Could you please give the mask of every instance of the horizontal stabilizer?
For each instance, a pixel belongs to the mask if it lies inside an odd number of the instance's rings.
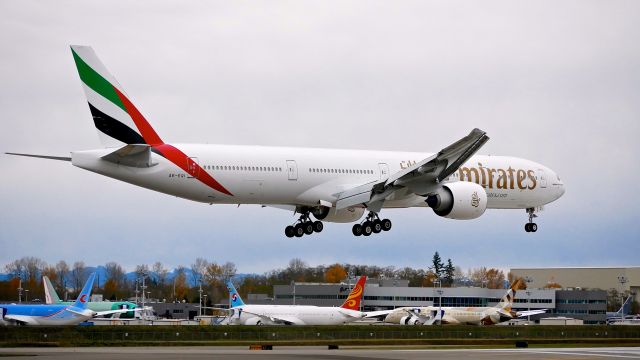
[[[151,149],[150,145],[136,144],[127,145],[117,150],[102,157],[103,160],[122,165],[132,167],[144,168],[156,165],[158,163],[152,163],[151,153]]]
[[[31,157],[38,158],[48,159],[52,160],[67,161],[71,162],[71,157],[60,157],[56,156],[40,155],[31,154],[17,153],[6,152],[5,154],[19,156]]]

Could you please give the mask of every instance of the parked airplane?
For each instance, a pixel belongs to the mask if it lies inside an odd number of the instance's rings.
[[[232,311],[228,318],[228,324],[253,325],[336,325],[352,322],[364,318],[366,314],[360,311],[359,308],[366,280],[366,276],[361,276],[357,283],[344,302],[340,307],[325,307],[306,305],[255,305],[245,304],[230,280],[227,281],[227,286],[229,291],[231,308],[226,310]]]
[[[352,228],[352,234],[366,236],[391,229],[391,220],[379,218],[380,210],[390,208],[431,207],[436,215],[447,218],[468,220],[478,218],[488,209],[525,209],[528,214],[526,232],[537,232],[537,224],[532,221],[542,206],[560,198],[565,191],[564,184],[556,173],[547,167],[526,159],[504,156],[473,156],[489,139],[485,132],[475,129],[466,136],[436,153],[403,152],[193,144],[171,144],[164,142],[130,100],[120,85],[101,62],[90,46],[70,46],[95,125],[103,141],[104,149],[71,152],[71,157],[11,153],[7,154],[67,161],[80,168],[156,191],[195,201],[212,204],[256,204],[287,209],[300,214],[299,220],[284,229],[287,237],[299,237],[324,230],[322,221],[341,223],[357,222]]]
[[[77,299],[72,305],[52,304],[40,304],[36,305],[24,304],[0,304],[0,309],[1,313],[0,324],[5,325],[13,324],[20,325],[75,325],[98,316],[103,316],[108,314],[126,312],[130,310],[124,309],[96,312],[87,308],[87,304],[91,293],[96,273],[92,273],[89,277]]]
[[[515,317],[524,317],[537,314],[545,313],[547,309],[539,310],[533,310],[518,312],[513,311],[512,308],[519,280],[515,282],[495,307],[440,307],[436,306],[420,307],[405,307],[396,309],[388,313],[384,319],[384,322],[404,325],[410,325],[455,324],[484,325],[490,325],[511,320]],[[380,317],[386,311],[370,312],[367,317]]]
[[[87,303],[87,308],[92,311],[96,312],[102,312],[111,310],[130,309],[131,311],[121,313],[109,314],[110,315],[119,315],[118,318],[134,318],[136,311],[132,310],[138,308],[138,307],[135,303],[123,301],[91,301]],[[43,276],[43,282],[45,293],[45,304],[52,304],[73,305],[74,301],[61,301],[50,280],[47,276]]]

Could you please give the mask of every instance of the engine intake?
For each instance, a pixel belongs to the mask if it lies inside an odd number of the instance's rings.
[[[435,193],[429,195],[426,199],[427,205],[433,209],[435,214],[439,216],[453,219],[466,220],[474,219],[480,217],[486,209],[487,203],[487,195],[483,187],[475,183],[461,181],[445,184]]]

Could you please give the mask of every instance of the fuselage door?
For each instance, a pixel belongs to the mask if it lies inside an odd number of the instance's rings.
[[[389,175],[389,169],[388,164],[384,163],[379,163],[380,176],[380,180],[384,180],[388,179]]]
[[[190,179],[191,178],[197,178],[199,170],[198,162],[197,157],[190,157],[188,158],[187,159],[187,171]]]
[[[538,169],[538,171],[537,172],[540,183],[540,187],[542,188],[546,188],[547,186],[547,178],[546,174],[543,169]]]
[[[288,160],[286,161],[287,165],[288,179],[291,180],[297,180],[298,178],[298,172],[297,168],[296,161],[292,160]]]

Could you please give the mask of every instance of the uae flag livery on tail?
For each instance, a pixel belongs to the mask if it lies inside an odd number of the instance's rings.
[[[230,192],[196,163],[187,155],[177,148],[164,142],[141,113],[132,103],[118,82],[109,72],[99,59],[91,47],[72,45],[71,49],[95,125],[99,132],[104,146],[110,148],[134,144],[141,145],[148,145],[153,152],[162,156],[183,170],[188,173],[195,173],[197,180],[221,193],[232,196]]]

